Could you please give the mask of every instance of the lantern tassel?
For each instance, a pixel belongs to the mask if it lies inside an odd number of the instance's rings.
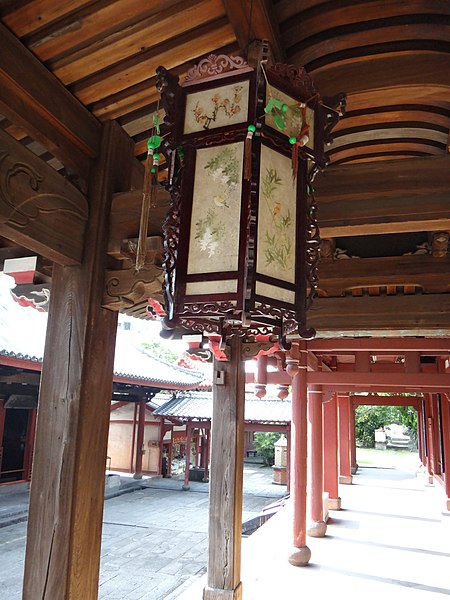
[[[145,165],[143,188],[143,192],[140,223],[138,242],[136,254],[136,262],[135,267],[136,271],[140,271],[144,267],[147,253],[147,240],[148,224],[150,209],[152,202],[152,197],[155,192],[152,183],[153,151],[149,149],[146,160]]]
[[[247,136],[245,140],[244,155],[244,179],[250,182],[252,175],[252,141],[255,130],[256,132],[256,127],[252,124],[248,126]]]

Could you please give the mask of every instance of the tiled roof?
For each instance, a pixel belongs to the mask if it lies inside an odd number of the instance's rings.
[[[204,378],[204,374],[199,371],[183,368],[159,359],[142,351],[132,343],[127,332],[118,330],[117,335],[114,366],[114,380],[133,380],[129,383],[142,383],[157,387],[176,389],[188,389],[199,386]],[[38,364],[42,363],[46,331],[47,313],[41,313],[30,307],[26,308],[22,307],[12,299],[9,289],[0,280],[0,355],[21,360],[31,361]]]
[[[191,392],[181,392],[157,409],[154,414],[162,416],[174,418],[181,421],[187,421],[188,419],[203,420],[211,420],[213,407],[212,392]],[[291,404],[290,400],[282,400],[270,398],[257,399],[256,397],[247,395],[245,402],[245,421],[249,422],[269,424],[286,424],[291,422]]]

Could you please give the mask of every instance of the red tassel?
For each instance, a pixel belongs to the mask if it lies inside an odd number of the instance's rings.
[[[292,168],[292,175],[294,182],[297,177],[298,171],[298,147],[299,147],[297,142],[295,142],[292,146],[291,158]]]
[[[244,154],[244,179],[250,182],[252,175],[252,140],[255,129],[253,125],[250,125],[247,134],[245,141]]]

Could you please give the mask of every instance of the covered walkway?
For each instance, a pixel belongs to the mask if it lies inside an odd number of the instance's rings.
[[[302,597],[359,599],[420,600],[450,595],[449,561],[450,557],[450,513],[443,513],[445,497],[442,488],[426,485],[427,479],[419,467],[417,455],[411,455],[411,459],[400,467],[386,466],[382,468],[362,466],[354,477],[354,485],[341,485],[342,511],[330,511],[327,533],[324,538],[308,538],[307,543],[312,552],[310,564],[304,568],[290,566],[286,558],[291,540],[290,522],[292,518],[289,507],[274,517],[243,543],[242,579],[244,600],[295,599]],[[182,600],[193,600],[201,597],[200,589],[204,583],[200,581],[177,599]]]

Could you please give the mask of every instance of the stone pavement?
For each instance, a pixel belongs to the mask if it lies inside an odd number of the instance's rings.
[[[208,484],[191,481],[191,491],[181,492],[182,481],[173,479],[154,479],[146,478],[138,482],[129,482],[139,488],[134,491],[105,500],[99,595],[100,600],[163,600],[183,589],[205,572],[207,559],[208,495]],[[0,487],[0,521],[3,512],[3,525],[0,529],[0,599],[20,600],[26,533],[26,522],[15,522],[24,518],[23,510],[28,498],[27,484]],[[243,521],[259,516],[261,509],[286,493],[286,487],[271,484],[273,470],[246,463],[244,470],[244,488]],[[18,510],[15,516],[12,512],[14,501]],[[6,525],[7,511],[12,524]]]

